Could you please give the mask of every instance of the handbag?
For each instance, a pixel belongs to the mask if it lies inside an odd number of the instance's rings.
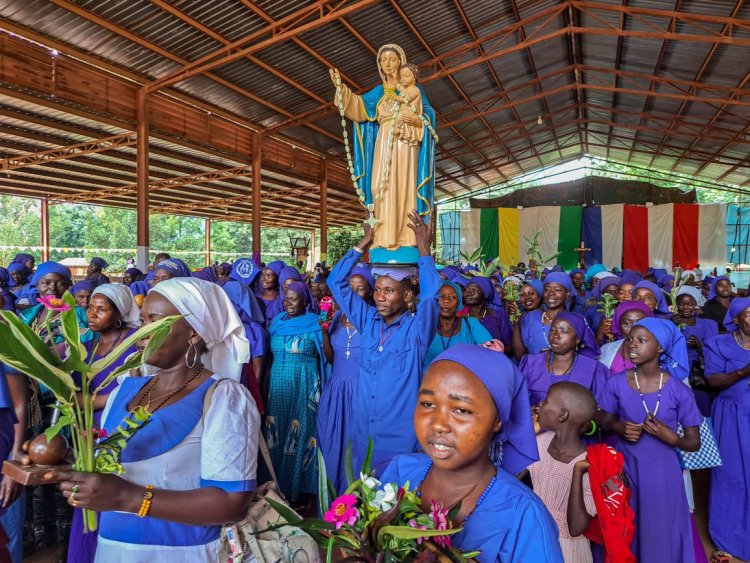
[[[264,436],[259,432],[259,450],[273,480],[258,487],[255,491],[245,518],[233,524],[223,526],[221,532],[221,551],[219,559],[220,563],[306,563],[317,562],[321,560],[318,546],[314,539],[301,529],[288,525],[271,530],[267,529],[284,521],[279,514],[264,498],[269,498],[278,503],[285,505],[290,512],[294,512],[288,504],[279,490],[275,472]],[[209,407],[217,382],[207,390],[203,407],[204,417]]]
[[[721,466],[722,461],[717,441],[715,436],[710,418],[705,417],[699,427],[701,445],[699,450],[694,452],[687,452],[676,448],[676,450],[682,469],[692,470],[705,469]],[[678,425],[677,433],[680,437],[684,436],[684,431],[682,426]]]

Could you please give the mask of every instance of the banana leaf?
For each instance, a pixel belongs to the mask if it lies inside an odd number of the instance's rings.
[[[139,368],[144,363],[143,358],[143,352],[139,351],[131,355],[123,364],[112,371],[93,392],[97,393],[108,386],[111,382],[121,375],[133,369]],[[87,379],[92,379],[93,375],[88,375]]]
[[[152,351],[159,347],[168,333],[167,328],[183,317],[180,315],[175,315],[160,319],[154,322],[140,328],[133,334],[124,340],[113,350],[103,358],[95,362],[91,365],[90,378],[109,367],[122,356],[125,352],[139,341],[149,337],[153,337],[146,349]],[[158,340],[154,345],[153,340]],[[161,334],[163,330],[165,334]]]
[[[380,546],[384,536],[389,535],[397,539],[415,539],[427,537],[433,537],[451,535],[461,532],[463,528],[456,528],[445,530],[423,530],[406,526],[383,526],[378,532],[377,542]]]
[[[80,333],[75,311],[76,304],[74,298],[67,290],[63,295],[62,300],[71,308],[67,311],[63,311],[60,316],[64,339],[67,345],[69,357],[65,367],[66,371],[82,371],[85,367],[84,360],[86,356],[86,350],[80,339]]]
[[[318,461],[318,498],[320,514],[324,514],[330,506],[329,488],[330,484],[328,481],[326,468],[324,459],[320,448],[316,448]]]

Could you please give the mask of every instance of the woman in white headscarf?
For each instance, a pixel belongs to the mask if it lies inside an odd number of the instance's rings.
[[[101,511],[96,561],[111,563],[166,563],[192,561],[218,562],[220,550],[220,524],[243,519],[255,487],[258,435],[260,422],[257,408],[247,389],[238,382],[241,365],[249,360],[248,344],[242,325],[231,303],[218,285],[194,278],[176,278],[159,283],[146,297],[140,317],[146,324],[171,315],[183,314],[184,318],[176,322],[162,344],[147,360],[159,371],[150,378],[124,378],[110,397],[103,416],[103,427],[110,435],[138,405],[152,412],[149,423],[137,431],[122,452],[121,461],[125,476],[71,472],[61,474],[61,489],[71,505]]]

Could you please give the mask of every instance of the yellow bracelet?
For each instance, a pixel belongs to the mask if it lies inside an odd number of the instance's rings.
[[[143,496],[143,500],[137,514],[138,517],[143,518],[148,514],[152,502],[153,494],[153,485],[149,484],[146,486],[146,490]]]

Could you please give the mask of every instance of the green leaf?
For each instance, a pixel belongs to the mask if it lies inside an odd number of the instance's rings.
[[[348,488],[356,479],[354,473],[353,464],[352,443],[350,439],[347,444],[345,455],[345,461],[344,465],[346,482]]]
[[[457,517],[461,509],[462,501],[460,500],[454,504],[451,508],[447,515],[447,517],[449,521],[454,521]]]
[[[94,391],[96,394],[106,387],[114,380],[121,375],[133,369],[140,367],[143,363],[142,357],[143,353],[139,351],[133,354],[122,364],[111,372]]]
[[[365,459],[362,466],[361,473],[365,475],[370,475],[373,453],[373,440],[370,436],[368,443],[368,447]]]
[[[324,514],[330,506],[330,501],[328,485],[327,473],[324,459],[320,448],[316,448],[318,463],[318,498],[320,514]]]
[[[420,538],[452,535],[462,531],[462,528],[455,528],[447,530],[422,530],[408,526],[383,526],[378,533],[378,544],[380,545],[383,539],[383,536],[388,535],[397,539],[407,539],[407,540]]]
[[[146,349],[156,349],[152,346],[154,339],[158,340],[157,344],[161,345],[173,323],[184,317],[180,315],[176,315],[163,318],[147,325],[143,326],[130,336],[124,340],[113,350],[103,358],[95,362],[91,366],[90,378],[108,368],[114,363],[127,351],[139,341],[152,337]],[[148,356],[144,352],[146,362]]]
[[[278,502],[273,499],[267,497],[263,497],[265,501],[269,503],[269,504],[288,524],[295,525],[301,522],[302,520],[292,509],[283,504]]]
[[[75,299],[67,290],[62,297],[63,302],[70,306],[69,310],[61,312],[60,316],[63,335],[67,345],[70,362],[76,365],[69,371],[80,371],[85,368],[80,367],[86,356],[86,350],[80,339],[80,333],[75,308],[76,306]]]
[[[36,334],[17,317],[8,311],[1,311],[0,316],[0,342],[14,344],[0,346],[0,360],[20,372],[47,386],[62,403],[70,403],[73,399],[74,392],[78,389],[70,374],[62,370],[60,359],[54,355]]]
[[[62,415],[54,425],[46,429],[44,432],[47,442],[49,442],[66,426],[73,422],[73,418],[69,415]]]

